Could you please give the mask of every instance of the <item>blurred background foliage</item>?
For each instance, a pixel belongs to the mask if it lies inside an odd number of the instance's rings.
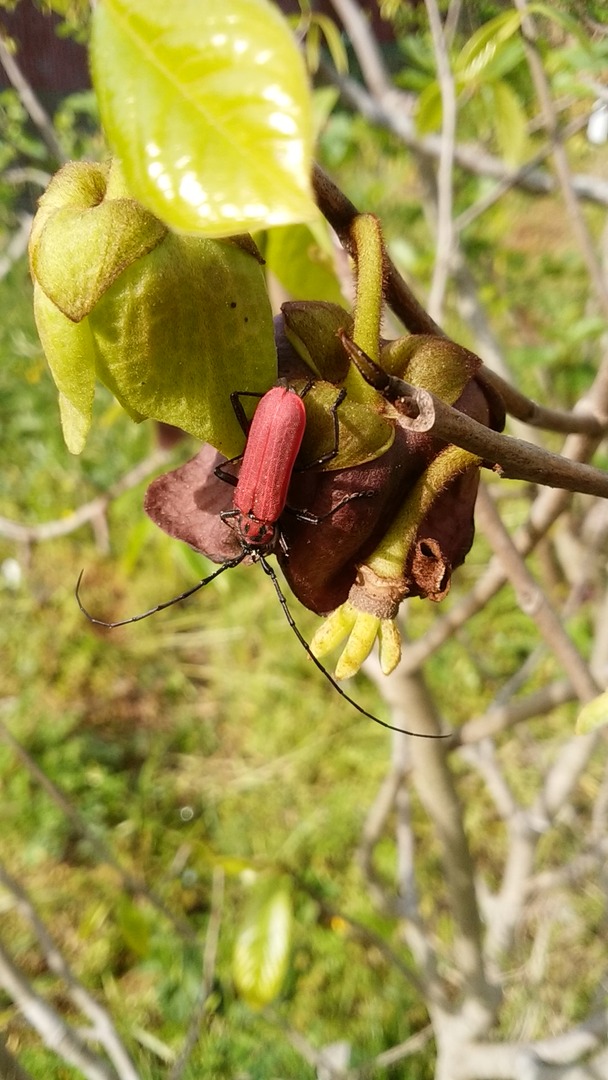
[[[356,854],[366,814],[386,773],[389,736],[351,712],[319,677],[287,630],[270,585],[256,567],[235,569],[187,604],[112,635],[86,624],[74,601],[74,582],[84,566],[87,606],[107,619],[121,619],[181,591],[209,570],[202,559],[162,534],[143,515],[143,484],[110,503],[107,536],[86,526],[66,536],[30,545],[0,534],[0,770],[3,862],[25,885],[78,977],[106,1002],[143,1078],[164,1077],[180,1046],[200,989],[203,941],[218,875],[225,877],[217,964],[200,1040],[185,1077],[314,1076],[287,1036],[292,1027],[319,1047],[347,1038],[354,1066],[405,1040],[427,1023],[424,1005],[408,980],[408,954],[399,948],[398,922],[378,912],[362,881]],[[520,390],[551,405],[571,409],[591,381],[603,322],[588,304],[588,277],[557,196],[539,197],[512,188],[467,227],[460,237],[469,271]],[[35,331],[24,253],[3,257],[0,291],[0,515],[26,526],[59,520],[106,490],[154,448],[153,425],[134,425],[104,391],[98,392],[94,432],[81,459],[70,458],[62,442],[55,394]],[[357,66],[336,25],[317,22],[310,46],[320,104],[319,159],[356,205],[380,216],[392,256],[422,298],[432,275],[434,243],[426,196],[411,154],[394,134],[370,123],[328,88],[327,70],[345,48],[352,78]],[[501,3],[466,3],[453,42],[454,69],[462,73],[458,135],[515,166],[535,154],[537,106],[512,9]],[[509,594],[500,594],[428,663],[427,676],[444,719],[454,726],[482,712],[538,646],[537,632]],[[251,1009],[234,988],[233,953],[253,893],[280,882],[293,913],[288,970],[279,999],[267,1010]],[[564,122],[587,112],[608,54],[608,36],[594,33],[604,5],[576,2],[553,5],[540,44],[555,98],[563,102]],[[0,91],[0,238],[5,253],[40,191],[33,169],[50,172],[56,165],[13,88]],[[386,54],[397,86],[409,93],[420,136],[437,131],[441,120],[434,59],[424,7],[385,2]],[[537,997],[536,1025],[582,1015],[606,959],[596,925],[606,917],[599,896],[591,890],[579,897],[576,919],[588,929],[583,963],[557,948]],[[54,128],[67,159],[104,156],[91,90],[83,88],[49,103]],[[531,724],[529,742],[514,744],[508,773],[524,802],[533,799],[540,754],[573,725],[574,706],[566,706]],[[0,1019],[9,1045],[33,1077],[64,1080],[80,1075],[42,1045],[5,994],[0,994]],[[71,1009],[13,904],[2,898],[0,929],[23,969],[69,1017]],[[471,776],[463,772],[462,787],[474,856],[490,879],[497,874],[505,839]],[[317,248],[318,282],[309,261],[282,274],[291,295],[335,298],[338,283]],[[583,124],[568,146],[573,169],[608,178],[608,147],[589,144]],[[89,6],[57,0],[37,6],[60,14],[58,34],[83,36]],[[443,607],[448,609],[479,578],[490,554],[479,539]],[[485,195],[493,182],[458,168],[455,186],[456,216]],[[441,869],[430,837],[418,874],[425,903],[442,894]],[[434,1074],[430,1048],[397,1068],[378,1068],[373,1076],[427,1080]],[[268,257],[278,277],[287,251],[302,249],[295,230],[267,237]],[[470,52],[491,19],[498,43],[491,60],[472,73]],[[463,345],[476,346],[452,294],[448,297],[445,329]],[[503,496],[509,526],[525,518],[528,506],[524,485],[512,484]],[[408,609],[408,636],[418,638],[436,617],[431,607],[415,600]],[[528,1008],[528,987],[512,982],[504,1031]],[[394,842],[388,837],[376,852],[377,871],[389,884],[395,874]],[[388,715],[373,684],[361,677],[354,691],[366,708]],[[527,689],[560,674],[556,660],[544,652]],[[572,629],[586,652],[593,618],[583,603]],[[562,824],[560,860],[577,844],[578,820]],[[595,234],[603,227],[605,207],[587,203],[583,214]],[[294,615],[309,638],[316,621],[293,602]],[[190,441],[173,451],[176,464],[195,451]],[[428,825],[413,800],[423,843]],[[555,595],[565,597],[568,584],[558,575]],[[432,917],[442,935],[441,906]]]

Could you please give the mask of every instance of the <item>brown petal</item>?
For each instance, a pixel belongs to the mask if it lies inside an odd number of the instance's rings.
[[[221,563],[240,554],[241,546],[233,530],[220,519],[220,511],[231,508],[233,487],[215,477],[214,467],[225,460],[211,445],[205,444],[197,455],[181,467],[160,476],[148,486],[144,502],[144,509],[152,520],[169,535],[183,541],[215,562]]]

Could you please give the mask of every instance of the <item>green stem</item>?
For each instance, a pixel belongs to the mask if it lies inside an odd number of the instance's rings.
[[[350,228],[350,238],[356,264],[357,287],[352,338],[376,363],[380,361],[380,330],[383,301],[383,272],[384,260],[382,235],[378,219],[370,214],[360,214],[353,221]],[[374,402],[378,396],[352,364],[344,384],[350,397],[358,402]]]
[[[436,456],[415,485],[379,546],[365,563],[380,578],[398,578],[402,575],[409,552],[421,524],[435,500],[451,481],[470,467],[480,465],[483,459],[456,446],[448,446]]]

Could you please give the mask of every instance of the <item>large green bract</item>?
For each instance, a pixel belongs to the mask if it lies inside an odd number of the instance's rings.
[[[177,230],[218,237],[270,226],[312,219],[317,214],[309,188],[312,148],[311,98],[303,62],[282,15],[266,0],[234,0],[228,5],[190,0],[167,4],[166,0],[99,0],[94,16],[91,55],[94,81],[106,134],[121,160],[132,193],[159,218]]]

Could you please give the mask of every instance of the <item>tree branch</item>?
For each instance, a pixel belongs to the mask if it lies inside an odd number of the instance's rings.
[[[23,73],[16,59],[10,51],[5,39],[2,28],[0,28],[0,61],[11,84],[18,94],[22,104],[41,136],[52,156],[61,164],[68,160],[59,142],[52,122]]]
[[[70,534],[86,524],[92,522],[107,510],[109,504],[127,491],[137,486],[153,472],[163,467],[170,461],[172,456],[170,451],[158,448],[108,488],[106,492],[80,507],[72,513],[58,520],[29,526],[0,517],[0,535],[12,540],[27,544],[49,540]]]
[[[454,243],[453,208],[453,173],[456,132],[457,106],[455,88],[439,10],[436,0],[425,0],[437,68],[442,107],[441,145],[437,173],[437,201],[435,259],[428,303],[429,314],[438,324],[442,321],[443,305],[449,277]]]
[[[538,587],[506,529],[488,493],[482,486],[478,495],[476,518],[490,545],[499,559],[515,591],[521,609],[535,622],[540,634],[558,659],[582,702],[593,699],[598,694],[600,689],[593,678],[585,661],[564,629],[561,620],[550,604],[544,592]]]
[[[75,976],[54,940],[38,915],[30,899],[20,884],[0,864],[0,882],[15,898],[18,911],[27,922],[35,934],[48,967],[59,978],[63,981],[73,1002],[89,1020],[92,1025],[91,1038],[100,1042],[115,1067],[120,1080],[140,1080],[131,1059],[118,1035],[114,1024],[109,1014],[88,992]]]
[[[343,98],[363,115],[369,122],[392,132],[407,147],[417,154],[438,160],[441,152],[441,136],[436,134],[418,135],[413,117],[413,97],[393,88],[378,101],[363,87],[351,78],[338,75],[335,71],[325,68]],[[550,172],[537,167],[537,160],[549,156],[551,148],[532,158],[530,162],[516,168],[505,166],[503,160],[487,152],[479,144],[461,143],[454,147],[454,163],[472,174],[496,180],[502,184],[500,194],[513,187],[534,195],[550,195],[558,191],[558,184]],[[575,173],[572,178],[573,189],[577,198],[608,206],[608,181],[601,177]],[[573,134],[581,128],[568,125],[568,134]],[[590,114],[586,114],[584,123],[580,120],[580,127],[585,127]]]
[[[80,1033],[64,1021],[60,1014],[40,995],[34,989],[10,958],[0,941],[0,983],[8,995],[16,1004],[30,1025],[40,1036],[45,1045],[83,1073],[87,1080],[116,1080],[116,1074],[106,1061],[88,1049]]]

